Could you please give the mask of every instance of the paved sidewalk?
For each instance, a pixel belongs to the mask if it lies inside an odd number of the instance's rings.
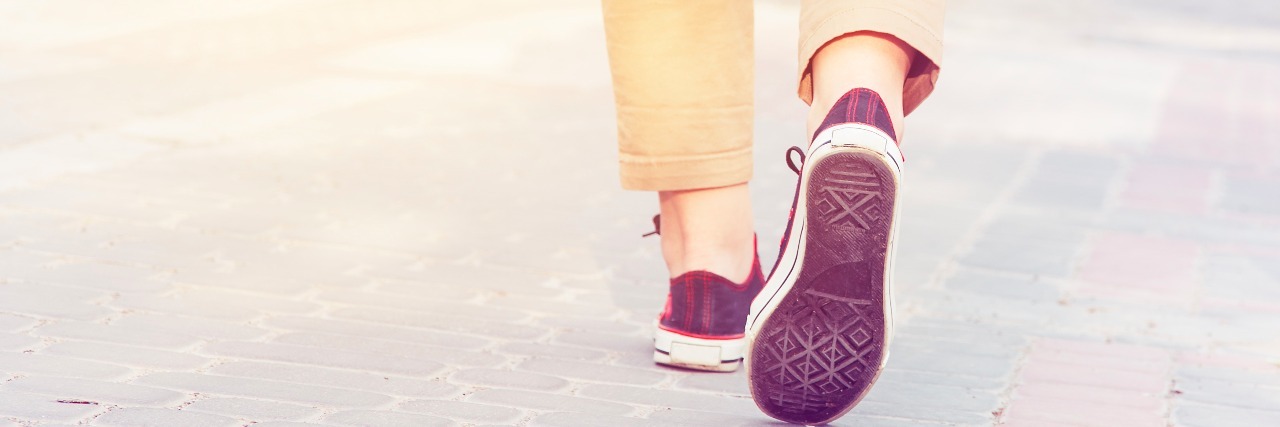
[[[656,207],[652,196],[617,188],[612,104],[598,6],[594,0],[448,2],[271,0],[229,2],[0,0],[0,425],[531,425],[770,425],[749,400],[744,375],[695,373],[653,366],[649,330],[666,292],[657,239],[639,239]],[[942,86],[907,124],[906,218],[898,269],[900,329],[888,368],[869,397],[837,426],[977,425],[1280,426],[1280,10],[1271,0],[1243,0],[1226,9],[1207,2],[1148,0],[1054,2],[952,0]],[[763,259],[773,260],[794,184],[783,149],[802,142],[804,109],[793,93],[796,2],[763,0],[758,3],[757,180],[752,184]]]

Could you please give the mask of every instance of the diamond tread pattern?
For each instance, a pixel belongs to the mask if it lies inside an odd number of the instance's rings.
[[[752,345],[751,392],[762,411],[781,420],[807,424],[820,424],[832,421],[847,412],[864,396],[879,373],[886,340],[884,304],[884,271],[892,222],[896,184],[890,170],[877,156],[860,150],[831,154],[815,165],[807,189],[807,222],[805,254],[796,283],[769,317]]]

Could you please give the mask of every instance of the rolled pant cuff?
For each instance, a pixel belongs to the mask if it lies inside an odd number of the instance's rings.
[[[873,6],[866,6],[839,10],[826,17],[803,37],[799,50],[799,70],[800,78],[798,94],[805,103],[811,103],[813,96],[811,61],[818,50],[836,38],[859,31],[870,31],[892,35],[917,50],[920,54],[912,65],[905,83],[903,97],[905,113],[910,113],[932,92],[937,79],[942,57],[942,41],[940,35],[930,30],[927,24],[897,10]]]
[[[721,187],[745,183],[751,179],[753,171],[752,150],[749,148],[732,152],[674,158],[667,156],[661,157],[628,155],[623,154],[620,163],[620,174],[622,187],[627,190],[648,191],[666,191]]]

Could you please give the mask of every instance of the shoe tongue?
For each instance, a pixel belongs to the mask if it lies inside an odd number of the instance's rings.
[[[896,141],[897,139],[887,107],[877,92],[866,88],[855,88],[847,93],[835,102],[825,119],[810,139],[814,139],[826,129],[836,125],[847,123],[861,123],[873,126],[879,129]]]

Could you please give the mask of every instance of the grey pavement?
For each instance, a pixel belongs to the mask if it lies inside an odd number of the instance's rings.
[[[771,425],[750,400],[743,375],[682,371],[652,365],[650,327],[667,291],[657,239],[641,239],[656,208],[653,195],[620,191],[617,182],[614,118],[598,3],[590,0],[446,2],[269,0],[229,2],[0,0],[0,425],[529,425]],[[836,425],[907,426],[959,425],[1280,426],[1280,7],[1273,1],[1206,2],[1146,0],[1051,2],[952,0],[942,78],[934,96],[907,120],[905,216],[897,273],[900,326],[887,370],[867,399]],[[756,176],[752,186],[763,260],[773,260],[795,181],[782,158],[785,147],[803,143],[804,106],[793,93],[797,7],[792,1],[758,1]]]

